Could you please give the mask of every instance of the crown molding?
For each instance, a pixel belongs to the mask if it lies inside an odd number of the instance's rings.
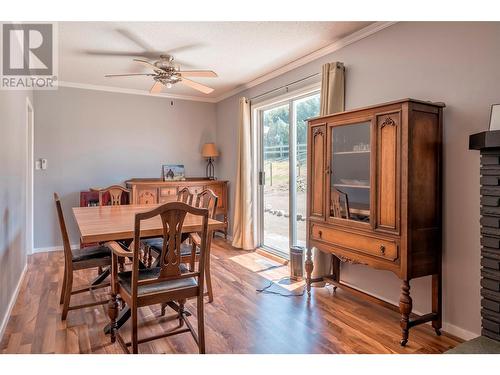
[[[89,90],[110,92],[136,95],[140,95],[152,97],[156,97],[168,99],[175,99],[193,101],[213,103],[217,102],[215,98],[207,98],[194,96],[171,94],[164,93],[154,94],[150,94],[148,90],[131,89],[108,86],[100,85],[96,85],[83,83],[63,81],[58,81],[58,87],[63,87],[83,89]]]
[[[375,22],[333,43],[291,62],[275,70],[265,74],[251,81],[239,86],[232,90],[216,98],[214,102],[219,102],[247,89],[258,85],[283,74],[334,52],[340,49],[363,39],[397,23],[396,21],[390,21],[386,22]]]

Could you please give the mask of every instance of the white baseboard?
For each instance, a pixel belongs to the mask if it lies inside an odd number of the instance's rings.
[[[442,326],[442,330],[448,333],[457,337],[465,340],[469,340],[481,335],[470,331],[469,331],[457,326],[447,322],[443,321]],[[357,290],[364,292],[382,300],[389,303],[397,306],[399,303],[399,301],[394,301],[387,298],[374,293],[370,291],[365,290],[353,284],[347,282],[343,280],[340,281],[344,284]],[[418,315],[423,315],[424,313],[417,310],[413,310],[413,314],[414,313]]]
[[[470,340],[479,336],[481,335],[464,329],[455,325],[445,322],[443,322],[442,327],[443,325],[442,330],[450,334],[465,340]]]
[[[5,330],[11,315],[12,310],[17,300],[18,295],[23,281],[27,270],[27,258],[22,272],[20,276],[16,287],[14,292],[11,297],[7,310],[0,326],[0,341],[2,340]]]
[[[63,250],[62,246],[53,246],[49,247],[33,248],[32,254],[48,252],[57,251],[61,251]],[[77,244],[71,244],[71,248],[72,250],[79,249],[81,245]]]

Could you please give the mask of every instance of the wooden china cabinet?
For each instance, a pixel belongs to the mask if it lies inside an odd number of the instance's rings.
[[[443,103],[433,103],[410,99],[403,100],[339,113],[309,120],[308,127],[308,156],[307,251],[306,267],[308,296],[310,296],[311,283],[325,280],[376,302],[381,302],[377,298],[351,288],[341,282],[340,273],[340,262],[363,264],[377,269],[393,271],[402,281],[399,309],[401,314],[402,346],[406,345],[410,327],[431,321],[436,334],[440,335],[441,323],[441,181],[442,115]],[[432,275],[432,313],[410,319],[412,300],[410,296],[410,279]],[[311,279],[313,265],[311,254],[312,247],[333,254],[333,273],[319,278]]]

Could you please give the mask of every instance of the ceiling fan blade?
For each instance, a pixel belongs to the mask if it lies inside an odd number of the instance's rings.
[[[134,58],[133,61],[138,62],[149,67],[154,69],[161,70],[152,63],[146,60],[145,60]]]
[[[116,28],[116,32],[120,34],[127,39],[132,42],[137,46],[145,51],[149,51],[153,50],[152,46],[150,45],[137,34],[133,32],[126,29],[120,28]]]
[[[95,50],[83,50],[82,52],[88,55],[103,56],[140,56],[140,54],[135,51],[115,51]]]
[[[151,95],[152,94],[160,93],[162,89],[162,83],[158,81],[157,80],[151,88],[150,91]]]
[[[104,77],[118,77],[135,76],[154,76],[154,74],[152,73],[127,73],[123,74],[105,74]]]
[[[188,71],[180,71],[181,76],[186,77],[218,77],[218,76],[214,71],[208,70],[192,70]]]
[[[214,89],[196,82],[195,82],[184,77],[183,76],[180,82],[190,87],[206,94],[209,94],[213,92],[215,90]]]

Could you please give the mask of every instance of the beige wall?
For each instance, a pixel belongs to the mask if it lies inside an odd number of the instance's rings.
[[[468,150],[468,135],[487,129],[490,104],[500,102],[500,23],[411,23],[405,22],[396,24],[345,48],[230,98],[217,104],[217,143],[221,149],[221,158],[217,161],[221,177],[234,181],[236,172],[235,159],[237,144],[237,101],[239,96],[251,97],[319,71],[322,63],[338,60],[346,64],[346,110],[406,97],[445,102],[447,106],[444,112],[444,168],[443,217],[444,329],[457,335],[468,338],[480,334],[479,258],[479,153]],[[344,266],[342,278],[347,282],[391,301],[399,300],[400,282],[392,273],[381,271],[375,271],[363,266]],[[430,278],[411,281],[415,311],[428,312],[430,307]],[[231,192],[231,203],[234,197],[234,188]]]
[[[90,187],[102,187],[122,183],[131,177],[160,177],[162,164],[185,164],[186,176],[205,176],[205,161],[201,156],[201,148],[204,142],[215,141],[215,105],[211,103],[177,100],[163,98],[69,88],[60,88],[55,91],[36,91],[35,96],[35,158],[47,158],[48,170],[35,170],[34,203],[34,247],[41,250],[61,246],[61,238],[54,207],[53,191],[60,194],[72,244],[78,243],[79,236],[70,208],[79,205],[79,192]]]
[[[0,91],[0,209],[0,337],[1,339],[6,323],[6,315],[10,307],[24,268],[26,264],[27,247],[25,239],[26,235],[25,231],[26,211],[25,201],[26,193],[26,160],[27,142],[26,111],[26,97],[32,99],[32,93],[28,91]]]

